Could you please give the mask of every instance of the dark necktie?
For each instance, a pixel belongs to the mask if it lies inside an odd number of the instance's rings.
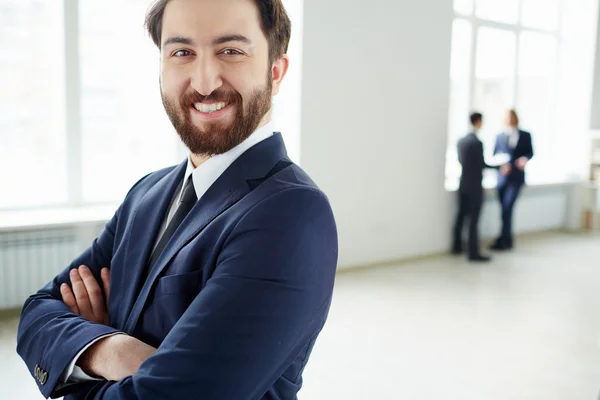
[[[181,223],[193,207],[197,201],[197,198],[191,175],[190,175],[186,183],[179,203],[176,211],[152,254],[148,263],[147,273],[149,275],[156,261]]]

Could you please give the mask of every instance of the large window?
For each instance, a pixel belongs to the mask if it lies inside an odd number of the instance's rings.
[[[121,200],[133,183],[147,173],[182,161],[187,153],[166,116],[160,99],[159,84],[160,54],[144,29],[144,17],[151,0],[0,0],[0,125],[0,211],[52,206],[65,207],[116,203]],[[275,104],[275,128],[282,131],[291,157],[297,162],[299,157],[300,67],[302,0],[285,0],[294,28],[294,36],[289,48],[292,66]],[[282,101],[286,107],[276,107]]]
[[[116,200],[129,189],[132,183],[147,173],[175,163],[177,159],[177,138],[169,121],[164,112],[159,93],[158,79],[160,62],[158,50],[147,36],[143,24],[143,19],[149,0],[79,0],[81,95],[82,170],[83,182],[82,189],[84,202],[91,202]]]
[[[27,207],[44,203],[58,203],[67,201],[67,170],[66,165],[65,104],[64,100],[65,88],[64,59],[60,56],[63,52],[63,10],[60,2],[43,0],[0,0],[0,208],[19,206]]]
[[[503,128],[505,111],[509,108],[516,108],[520,116],[522,128],[533,134],[536,156],[529,167],[534,179],[551,170],[543,167],[551,161],[555,148],[556,91],[558,78],[560,32],[559,19],[562,3],[558,0],[454,0],[455,15],[452,38],[450,110],[449,115],[449,135],[446,172],[448,188],[455,187],[460,171],[456,153],[456,144],[459,138],[470,131],[468,118],[470,111],[478,111],[484,114],[484,126],[480,134],[488,156],[491,154],[496,136]],[[493,174],[488,174],[486,184],[493,184]]]

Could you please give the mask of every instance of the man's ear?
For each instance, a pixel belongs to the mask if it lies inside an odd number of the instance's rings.
[[[272,96],[279,94],[280,85],[288,70],[289,64],[289,59],[287,55],[284,55],[280,57],[273,63],[271,72],[272,80]]]

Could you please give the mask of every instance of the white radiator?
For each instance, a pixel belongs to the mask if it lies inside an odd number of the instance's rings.
[[[26,299],[49,282],[63,269],[68,266],[81,251],[81,247],[77,239],[77,229],[72,227],[30,231],[0,232],[0,309],[11,309],[21,307]]]

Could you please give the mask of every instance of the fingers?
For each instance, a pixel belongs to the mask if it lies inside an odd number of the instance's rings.
[[[88,295],[87,290],[78,270],[74,269],[70,271],[70,276],[72,285],[72,289],[76,299],[78,307],[80,311],[80,316],[89,320],[93,318],[92,310]]]
[[[74,295],[71,289],[68,284],[65,283],[61,285],[60,290],[62,297],[63,301],[72,312],[78,315],[80,314],[80,311],[77,305],[77,303]]]
[[[101,271],[101,278],[103,285],[105,296],[106,311],[107,309],[108,311],[108,305],[110,289],[110,270],[107,268],[103,268]]]
[[[97,318],[103,316],[105,313],[105,305],[103,296],[99,285],[91,271],[87,266],[83,265],[79,267],[79,274],[82,279],[83,283],[85,287],[93,315]]]

